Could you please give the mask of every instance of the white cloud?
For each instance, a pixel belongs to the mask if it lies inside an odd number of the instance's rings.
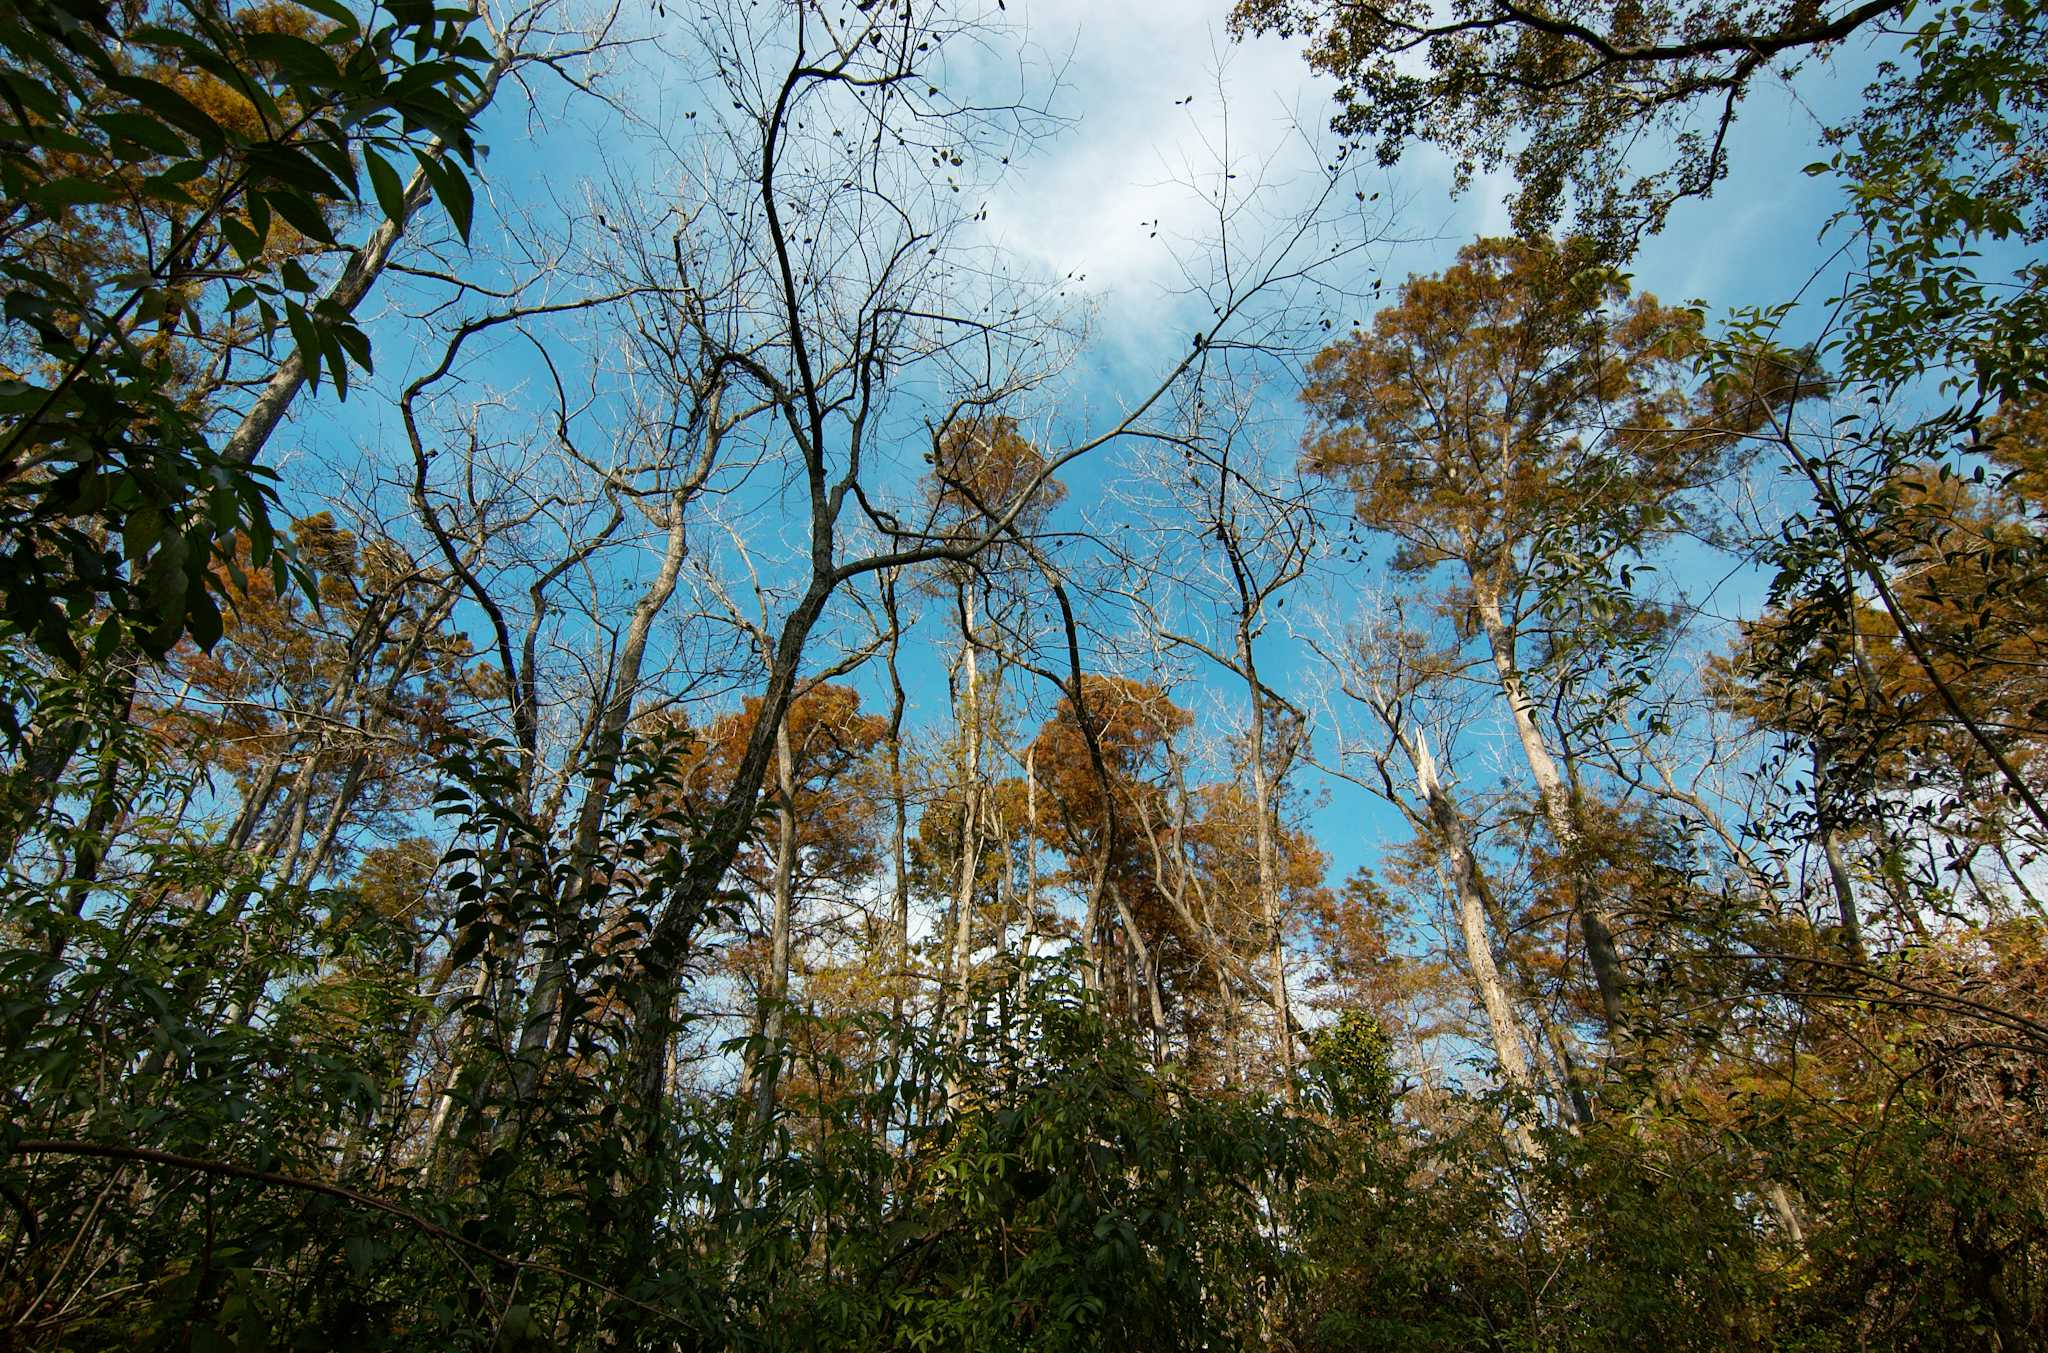
[[[1234,192],[1248,186],[1263,164],[1311,166],[1313,150],[1300,139],[1303,125],[1315,136],[1327,121],[1329,87],[1312,76],[1295,44],[1270,38],[1233,43],[1223,31],[1220,7],[1208,18],[1174,5],[1105,6],[1088,0],[1010,0],[1023,8],[1030,41],[1059,61],[1071,57],[1058,106],[1076,124],[1022,165],[989,203],[989,233],[1020,261],[1059,275],[1085,273],[1090,293],[1134,303],[1181,282],[1174,245],[1214,232],[1197,187],[1210,187],[1227,155]]]

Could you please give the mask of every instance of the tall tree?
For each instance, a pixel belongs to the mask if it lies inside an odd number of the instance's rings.
[[[1302,452],[1306,468],[1351,488],[1360,522],[1392,539],[1392,567],[1413,576],[1450,569],[1442,605],[1465,616],[1482,641],[1558,849],[1569,859],[1580,843],[1569,767],[1561,766],[1527,636],[1542,624],[1546,608],[1588,573],[1606,572],[1688,525],[1684,495],[1718,477],[1742,430],[1721,397],[1693,392],[1686,362],[1698,349],[1700,316],[1636,295],[1581,242],[1483,240],[1461,250],[1457,262],[1440,276],[1410,278],[1394,306],[1317,357],[1303,394],[1313,420]],[[1582,892],[1573,902],[1607,1023],[1614,1029],[1624,1021],[1624,966],[1607,902]]]
[[[1160,932],[1163,909],[1150,900],[1155,881],[1146,856],[1141,816],[1164,819],[1166,754],[1169,741],[1188,724],[1190,716],[1160,688],[1131,678],[1086,674],[1077,693],[1064,696],[1035,739],[1029,753],[1037,769],[1038,787],[1055,811],[1040,810],[1039,819],[1048,844],[1067,858],[1082,895],[1081,945],[1094,980],[1125,1001],[1133,1019],[1157,1014],[1158,975],[1150,945]],[[1119,970],[1110,968],[1111,959],[1121,959]]]

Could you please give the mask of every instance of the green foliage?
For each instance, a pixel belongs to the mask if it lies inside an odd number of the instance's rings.
[[[1911,0],[1871,0],[1826,12],[1799,0],[1574,0],[1534,7],[1507,0],[1457,0],[1439,7],[1399,0],[1237,0],[1231,15],[1236,31],[1308,35],[1310,63],[1338,81],[1336,129],[1375,144],[1382,162],[1391,164],[1416,142],[1433,143],[1450,157],[1460,189],[1479,171],[1510,166],[1518,186],[1511,202],[1515,229],[1526,236],[1549,231],[1574,207],[1573,225],[1625,255],[1643,234],[1658,231],[1677,202],[1709,194],[1728,171],[1727,133],[1752,82],[1767,72],[1787,74],[1866,27],[1913,8]],[[1643,166],[1637,148],[1650,148],[1657,162]]]
[[[1902,64],[1886,64],[1858,116],[1829,135],[1838,150],[1808,170],[1841,178],[1849,202],[1834,224],[1851,223],[1869,247],[1843,300],[1846,324],[1828,351],[1847,377],[1894,390],[1930,373],[1939,376],[1965,420],[1988,403],[2016,402],[2040,390],[2044,377],[2043,333],[2048,333],[2048,268],[2026,251],[2048,239],[2048,212],[2042,207],[2048,177],[2039,148],[2048,132],[2048,39],[2036,7],[2021,0],[1969,0],[1934,7],[1905,41]]]
[[[1398,1090],[1393,1063],[1393,1047],[1387,1032],[1377,1019],[1363,1010],[1347,1009],[1331,1024],[1318,1031],[1313,1040],[1307,1069],[1323,1090],[1331,1113],[1340,1120],[1370,1123],[1386,1122],[1394,1109]]]
[[[490,54],[471,32],[473,11],[411,4],[361,15],[334,1],[267,7],[190,6],[171,21],[143,10],[58,0],[29,0],[0,15],[0,189],[16,213],[0,263],[9,338],[0,352],[0,527],[9,542],[0,563],[0,619],[52,654],[74,663],[86,647],[105,657],[128,643],[160,656],[185,634],[207,648],[221,635],[218,597],[237,568],[238,539],[253,566],[283,568],[269,517],[274,493],[267,472],[217,455],[209,436],[211,401],[195,398],[185,347],[212,325],[242,325],[238,341],[263,343],[286,330],[316,384],[322,369],[344,393],[350,364],[369,369],[369,341],[344,310],[316,296],[317,284],[286,240],[333,246],[331,217],[364,201],[359,166],[366,166],[380,210],[402,217],[391,160],[419,163],[465,235],[472,193],[460,167],[429,151],[436,140],[466,162],[475,154],[462,105]]]
[[[1244,1344],[1306,1270],[1275,1224],[1288,1196],[1324,1162],[1321,1131],[1260,1098],[1204,1098],[1152,1066],[1070,969],[1052,961],[1005,975],[965,1044],[919,1020],[790,1012],[780,1044],[755,1051],[786,1066],[778,1116],[757,1133],[739,1095],[646,1097],[633,1072],[630,1017],[643,1007],[635,945],[682,870],[699,823],[670,804],[688,741],[667,734],[631,743],[608,790],[605,857],[595,874],[532,824],[505,749],[484,747],[450,760],[439,802],[456,827],[425,916],[396,913],[379,892],[281,887],[253,859],[196,841],[173,842],[73,917],[63,880],[17,874],[7,894],[0,1013],[6,1022],[5,1196],[15,1207],[8,1314],[35,1346],[483,1348],[621,1346],[1070,1349]],[[523,945],[570,951],[559,1054],[522,1076],[516,964]],[[444,1084],[420,1078],[422,1021],[446,1023],[464,1049]],[[476,973],[450,1001],[420,991],[432,923],[449,936],[440,971]],[[89,1272],[68,1267],[81,1246],[99,1257]]]

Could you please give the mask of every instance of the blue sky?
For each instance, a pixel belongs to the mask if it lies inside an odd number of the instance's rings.
[[[1097,361],[1095,399],[1113,400],[1117,383],[1158,365],[1167,344],[1146,342],[1149,332],[1180,336],[1186,326],[1172,322],[1174,259],[1150,223],[1192,215],[1185,180],[1211,163],[1223,144],[1245,165],[1274,164],[1281,178],[1303,162],[1303,140],[1326,144],[1331,84],[1310,72],[1295,43],[1269,36],[1234,45],[1222,34],[1223,7],[1167,6],[1100,7],[1068,0],[1034,0],[1022,7],[1043,40],[1074,52],[1068,96],[1077,121],[1070,135],[1027,168],[993,211],[991,228],[1010,246],[1060,271],[1082,272],[1104,315],[1138,313],[1152,322],[1117,327]],[[1805,296],[1817,313],[1841,273],[1821,227],[1840,202],[1834,180],[1801,172],[1821,156],[1819,129],[1856,108],[1877,56],[1854,48],[1811,66],[1790,83],[1760,82],[1744,106],[1731,139],[1731,173],[1710,201],[1683,204],[1634,262],[1636,284],[1668,301],[1702,300],[1712,312]],[[1503,178],[1483,178],[1454,198],[1444,157],[1427,147],[1412,151],[1379,185],[1383,200],[1398,207],[1385,224],[1391,241],[1357,261],[1353,278],[1369,267],[1384,275],[1387,294],[1407,275],[1438,270],[1471,238],[1508,229]],[[1349,785],[1334,784],[1312,820],[1339,879],[1407,831],[1393,812]],[[1269,433],[1277,459],[1290,458],[1299,418],[1281,381],[1272,394]],[[1303,653],[1276,631],[1267,660],[1268,672],[1302,673]],[[1737,575],[1724,589],[1723,605],[1753,600],[1763,580]],[[1465,758],[1472,770],[1513,761],[1475,747]],[[1788,338],[1804,341],[1815,319],[1795,316]],[[1369,590],[1382,582],[1368,570],[1354,570],[1354,585]]]
[[[1204,187],[1215,187],[1219,164],[1235,175],[1233,197],[1262,184],[1254,213],[1238,223],[1252,237],[1315,191],[1329,147],[1330,84],[1310,73],[1295,44],[1272,37],[1231,43],[1223,3],[1107,6],[1076,0],[1006,0],[999,15],[1022,45],[978,50],[951,61],[952,79],[999,96],[1015,84],[1020,50],[1027,79],[1064,72],[1055,108],[1070,121],[1065,132],[1022,159],[987,196],[983,239],[1021,273],[1075,280],[1067,295],[1091,315],[1091,339],[1057,389],[1033,408],[1048,434],[1095,423],[1130,401],[1186,350],[1187,336],[1205,317],[1186,297],[1186,266],[1209,267]],[[1816,237],[1838,201],[1833,181],[1800,173],[1815,158],[1819,127],[1854,107],[1876,57],[1854,50],[1808,69],[1792,85],[1760,84],[1744,107],[1731,141],[1732,174],[1709,202],[1684,204],[1635,261],[1636,283],[1668,301],[1699,299],[1716,309],[1830,295],[1829,246]],[[604,108],[568,99],[542,75],[537,107],[504,97],[485,130],[487,195],[495,213],[588,217],[593,191],[668,191],[655,140],[703,99],[656,50],[622,65],[613,86],[647,121],[623,131]],[[1386,237],[1335,268],[1335,281],[1359,291],[1380,277],[1388,295],[1409,274],[1439,270],[1468,239],[1506,230],[1505,182],[1485,178],[1454,199],[1443,158],[1424,148],[1363,185],[1379,195],[1362,220]],[[328,477],[311,467],[388,456],[396,425],[387,399],[360,396],[337,410],[328,391],[302,408],[294,432],[308,451],[293,477],[310,489]],[[1406,832],[1395,815],[1350,786],[1335,785],[1312,819],[1338,880]],[[485,346],[469,370],[477,386],[529,401],[546,374],[533,345],[509,341]],[[1259,409],[1259,436],[1276,466],[1291,462],[1300,424],[1286,364],[1269,369]],[[907,658],[918,724],[938,729],[948,717],[940,658],[946,630],[934,622]],[[1110,450],[1072,468],[1073,511],[1113,520],[1124,463]],[[390,393],[439,354],[396,321],[377,328],[378,388]],[[1276,684],[1306,672],[1305,651],[1276,627],[1262,659]],[[1205,709],[1234,709],[1229,683],[1183,687],[1184,700]],[[601,333],[564,331],[548,341],[559,355],[602,343]],[[1364,592],[1381,584],[1372,568],[1355,566],[1329,590]],[[667,39],[675,19],[641,11],[629,20]],[[1335,306],[1338,325],[1370,317],[1366,304]],[[384,290],[372,304],[402,305],[407,290]],[[1467,763],[1512,765],[1478,747]],[[495,226],[479,224],[479,248],[494,244]],[[627,581],[640,566],[629,557],[617,567]],[[879,673],[861,679],[866,690],[880,691]]]

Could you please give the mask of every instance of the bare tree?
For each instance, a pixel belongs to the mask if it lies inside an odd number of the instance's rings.
[[[1209,321],[1152,386],[1098,426],[1045,441],[1041,466],[1006,487],[1005,500],[974,502],[980,525],[962,532],[905,472],[957,427],[1016,405],[1057,370],[1065,333],[1046,309],[1052,290],[1009,280],[976,250],[977,206],[964,190],[1056,125],[1042,106],[1024,100],[998,109],[957,101],[944,69],[952,48],[988,37],[1000,15],[960,16],[935,8],[847,12],[806,2],[785,7],[734,6],[710,15],[691,33],[697,51],[712,53],[703,88],[731,110],[677,168],[686,198],[718,205],[704,228],[724,231],[714,274],[681,270],[680,288],[731,295],[722,327],[704,337],[733,397],[763,406],[763,417],[733,437],[760,447],[755,471],[731,489],[791,513],[799,535],[779,587],[790,598],[776,619],[754,736],[671,901],[652,918],[640,949],[648,977],[633,1017],[636,1095],[644,1112],[658,1110],[680,974],[749,824],[775,755],[775,726],[792,698],[831,600],[857,579],[934,560],[970,561],[1004,538],[1063,467],[1120,438],[1152,433],[1180,386],[1217,350],[1271,340],[1279,321],[1254,298],[1288,293],[1332,256],[1320,231],[1342,175],[1339,169],[1270,240],[1227,251],[1204,284]]]

